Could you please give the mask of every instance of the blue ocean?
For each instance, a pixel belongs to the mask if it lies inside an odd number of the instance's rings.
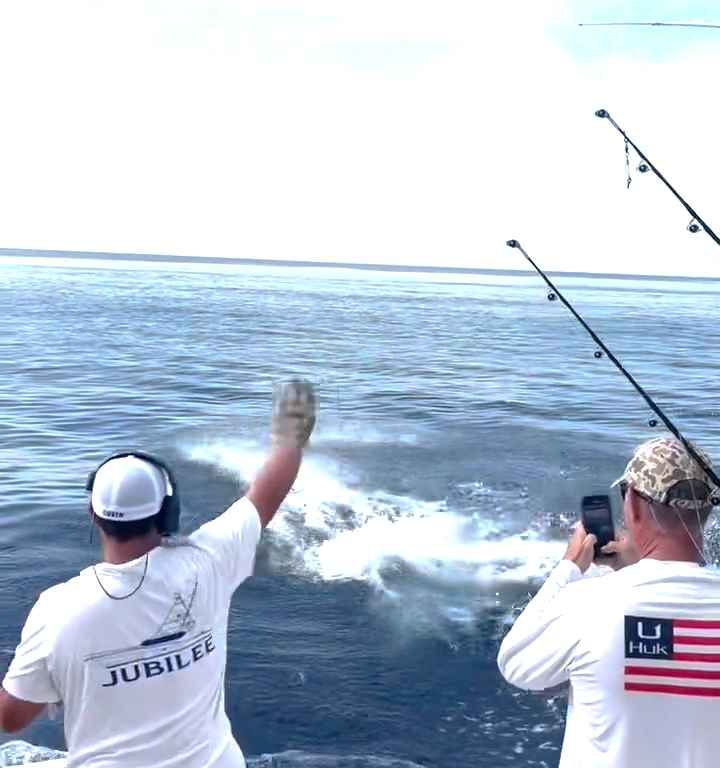
[[[653,413],[606,358],[595,358],[595,345],[560,302],[549,302],[541,279],[529,274],[410,272],[330,267],[61,260],[39,262],[0,258],[0,528],[0,668],[9,663],[27,612],[41,591],[98,559],[98,541],[91,541],[84,479],[108,453],[130,447],[155,452],[171,463],[178,477],[186,532],[218,514],[243,492],[268,450],[272,382],[298,375],[316,382],[320,407],[318,424],[295,488],[262,541],[255,577],[238,590],[231,609],[226,699],[236,736],[248,757],[293,751],[303,765],[315,754],[330,756],[329,765],[387,764],[388,757],[436,768],[557,765],[564,724],[565,691],[527,694],[506,685],[496,669],[497,648],[515,613],[561,556],[583,494],[606,493],[637,443],[663,430],[648,425]],[[557,275],[557,284],[620,359],[686,433],[716,457],[720,456],[718,281]],[[63,748],[62,723],[45,719],[34,723],[20,738],[55,748]]]

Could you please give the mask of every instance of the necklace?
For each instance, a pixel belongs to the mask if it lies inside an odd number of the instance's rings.
[[[93,566],[93,572],[99,586],[107,597],[114,600],[124,600],[134,595],[140,589],[144,582],[148,569],[149,553],[146,553],[143,573],[139,583],[137,585],[131,592],[126,595],[121,596],[113,595],[106,590],[101,581],[96,570],[96,566]]]

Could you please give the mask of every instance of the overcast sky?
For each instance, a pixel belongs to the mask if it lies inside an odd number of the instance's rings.
[[[705,235],[686,232],[689,216],[655,177],[636,174],[626,191],[622,138],[593,112],[605,107],[710,224],[720,230],[717,73],[720,62],[720,30],[644,28],[578,28],[580,21],[720,21],[718,2],[535,0],[491,2],[452,0],[285,0],[1,0],[0,5],[0,152],[0,247],[104,251],[451,266],[525,268],[504,240],[517,237],[544,267],[564,270],[720,276],[720,249]]]

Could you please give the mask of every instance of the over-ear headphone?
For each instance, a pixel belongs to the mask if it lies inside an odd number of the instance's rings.
[[[141,451],[134,450],[115,453],[108,457],[89,474],[85,486],[86,490],[90,493],[92,492],[96,475],[100,468],[113,459],[128,457],[133,457],[143,460],[157,468],[166,478],[169,491],[165,496],[158,514],[158,529],[161,534],[168,535],[176,533],[179,529],[181,507],[179,493],[173,472],[167,464],[160,459],[150,454]]]

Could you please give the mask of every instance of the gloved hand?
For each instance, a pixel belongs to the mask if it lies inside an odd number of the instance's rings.
[[[294,379],[274,386],[273,397],[273,408],[271,430],[272,439],[274,443],[293,443],[303,446],[308,442],[316,421],[316,399],[312,384],[306,380]]]

